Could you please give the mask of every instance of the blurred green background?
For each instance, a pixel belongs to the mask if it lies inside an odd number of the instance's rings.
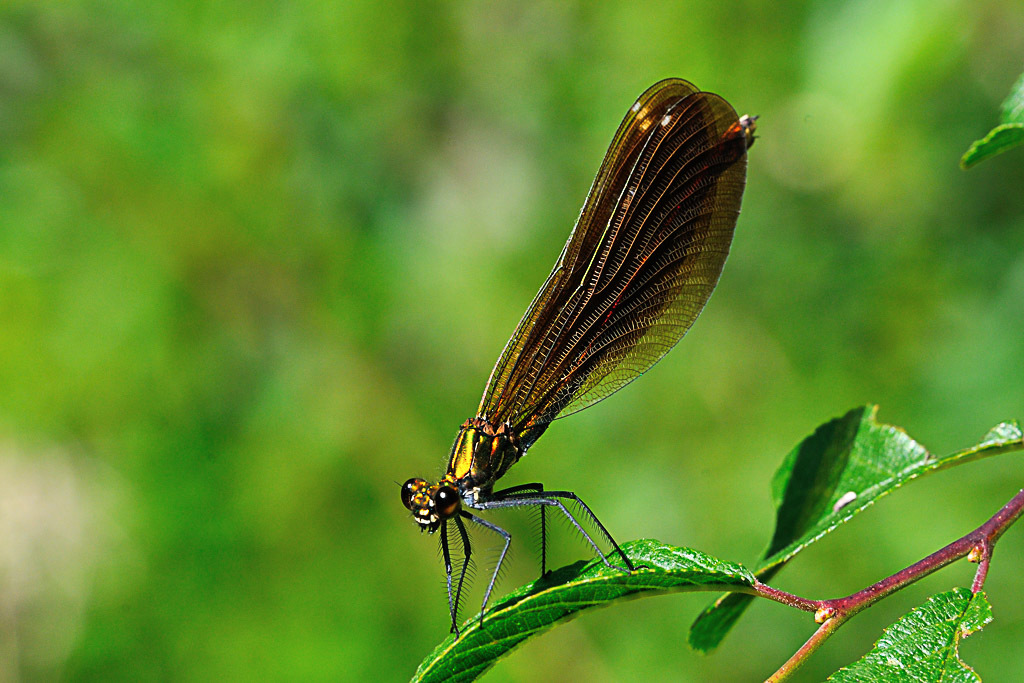
[[[1007,153],[965,173],[956,166],[961,152],[996,123],[998,106],[1024,67],[1024,6],[1016,0],[936,0],[776,3],[359,2],[141,3],[137,2],[5,2],[0,15],[0,680],[403,680],[447,633],[448,615],[437,539],[420,535],[400,502],[397,481],[440,473],[459,424],[474,412],[492,363],[560,251],[615,128],[637,94],[662,77],[682,76],[761,117],[733,251],[715,296],[690,334],[658,367],[611,399],[554,426],[503,482],[539,481],[580,492],[620,540],[649,537],[752,563],[772,533],[769,478],[785,453],[820,423],[866,401],[938,454],[970,445],[1001,419],[1024,418],[1024,152]],[[590,613],[515,652],[489,675],[489,681],[758,680],[784,661],[813,630],[809,617],[774,604],[756,604],[718,653],[703,657],[685,648],[686,629],[709,595],[672,595]],[[980,524],[1021,486],[1020,464],[1009,456],[919,481],[800,556],[773,584],[811,598],[844,595],[897,570]],[[1020,667],[1022,529],[1014,528],[997,549],[988,585],[997,621],[963,645],[982,676],[1008,681]],[[886,624],[932,593],[969,581],[974,567],[961,563],[862,614],[811,660],[801,678],[815,681],[865,651]],[[529,514],[511,511],[491,516],[516,534],[513,560],[498,594],[534,578],[538,570]],[[589,556],[563,529],[553,548],[556,565]],[[480,575],[488,571],[495,540],[481,537]]]

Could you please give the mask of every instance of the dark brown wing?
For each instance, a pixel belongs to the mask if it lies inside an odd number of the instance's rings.
[[[612,141],[574,229],[553,270],[521,320],[493,370],[478,413],[496,425],[508,421],[531,443],[551,420],[582,409],[606,397],[646,371],[680,340],[702,309],[717,282],[730,246],[745,182],[746,150],[752,142],[753,122],[745,117],[741,123],[732,107],[717,95],[702,92],[686,81],[671,78],[649,88],[630,109]]]

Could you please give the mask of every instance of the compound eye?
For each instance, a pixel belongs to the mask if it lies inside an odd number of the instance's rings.
[[[450,517],[458,510],[461,501],[457,491],[451,487],[445,486],[439,489],[435,495],[435,510],[439,516],[443,519]]]
[[[412,498],[416,492],[420,487],[420,480],[416,478],[411,478],[402,485],[401,492],[401,497],[403,504],[406,508],[411,509],[411,504]]]

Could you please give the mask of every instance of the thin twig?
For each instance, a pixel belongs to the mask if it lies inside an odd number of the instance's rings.
[[[972,550],[967,559],[972,562],[977,562],[979,565],[972,583],[972,593],[979,593],[986,579],[991,559],[992,552],[994,547],[992,542],[986,539]]]
[[[805,611],[814,612],[818,610],[822,605],[823,601],[817,600],[811,600],[774,588],[755,579],[753,587],[753,594]]]
[[[829,619],[822,623],[815,632],[793,656],[768,679],[765,683],[776,683],[784,680],[798,668],[841,624],[834,619]]]

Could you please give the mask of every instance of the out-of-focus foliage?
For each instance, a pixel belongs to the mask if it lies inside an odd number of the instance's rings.
[[[985,131],[1023,63],[1024,6],[1014,0],[805,3],[425,3],[421,2],[139,3],[96,0],[13,1],[0,10],[0,668],[23,679],[392,680],[405,678],[446,633],[449,619],[436,540],[416,533],[394,482],[438,474],[459,424],[473,413],[491,365],[563,245],[616,124],[640,91],[661,78],[678,75],[760,117],[734,248],[715,296],[686,339],[657,368],[610,400],[554,425],[509,475],[508,484],[536,481],[580,492],[620,540],[652,536],[742,562],[757,557],[772,526],[771,475],[788,449],[815,425],[869,400],[936,453],[971,445],[996,421],[1024,417],[1024,193],[1024,154],[1002,154],[964,175],[956,165],[963,148]],[[756,604],[721,649],[708,658],[680,648],[683,632],[707,597],[677,596],[597,611],[526,646],[496,668],[489,680],[756,679],[786,659],[814,628],[805,615]],[[807,552],[783,576],[779,587],[817,598],[849,593],[923,556],[981,523],[1021,486],[1013,459],[996,459],[908,488]],[[1000,620],[964,645],[993,681],[1016,674],[1024,606],[1014,604],[1024,543],[1015,528],[1001,541],[986,587]],[[859,616],[800,673],[817,680],[863,653],[889,622],[937,590],[927,584]],[[495,514],[515,534],[513,564],[498,592],[537,577],[531,518]],[[564,532],[552,539],[552,566],[589,556]],[[479,566],[488,562],[488,539],[480,538]]]

